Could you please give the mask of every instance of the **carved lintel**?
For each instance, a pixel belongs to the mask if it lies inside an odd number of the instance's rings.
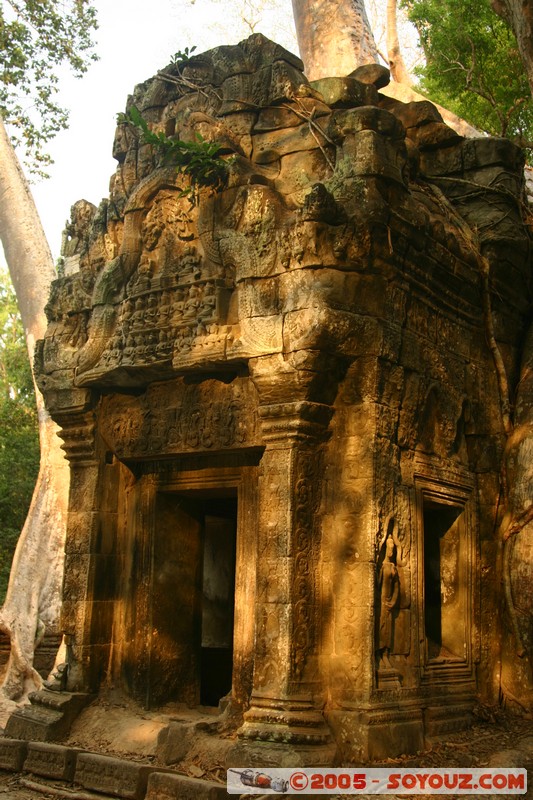
[[[154,458],[182,453],[228,451],[261,445],[260,432],[256,423],[254,389],[247,378],[236,378],[229,385],[213,379],[207,379],[199,384],[187,385],[180,379],[150,386],[145,394],[138,397],[116,395],[102,399],[99,423],[99,431],[109,448],[122,460]]]

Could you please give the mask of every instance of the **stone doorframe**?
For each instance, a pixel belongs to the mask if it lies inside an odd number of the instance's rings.
[[[149,463],[140,466],[141,472],[128,500],[132,512],[126,525],[131,526],[130,541],[134,541],[141,563],[136,566],[139,576],[134,595],[130,600],[130,614],[141,616],[142,620],[125,620],[134,634],[124,656],[123,670],[130,671],[130,690],[141,701],[143,693],[151,685],[150,660],[155,654],[152,629],[153,611],[151,604],[155,544],[158,533],[158,504],[161,497],[186,497],[207,498],[211,495],[219,497],[226,493],[236,496],[238,510],[236,544],[233,667],[232,703],[241,709],[247,702],[251,691],[254,643],[254,618],[250,611],[255,605],[256,579],[256,517],[255,486],[257,482],[257,467],[248,465],[200,466],[196,457],[174,467]],[[238,461],[243,459],[227,457],[221,461]],[[255,454],[251,460],[257,460],[260,454]],[[191,460],[196,460],[198,465],[190,465]],[[192,694],[189,701],[195,703]]]
[[[417,631],[418,661],[420,665],[420,690],[424,708],[425,736],[438,735],[464,729],[472,723],[472,711],[476,696],[476,664],[480,659],[478,550],[479,544],[478,520],[479,516],[476,476],[457,465],[434,464],[431,459],[417,455],[411,477],[413,488],[413,518],[415,522],[416,562]],[[433,546],[445,564],[440,563],[437,592],[437,619],[428,625],[428,617],[431,613],[428,581],[428,549]],[[440,651],[428,639],[440,631]]]

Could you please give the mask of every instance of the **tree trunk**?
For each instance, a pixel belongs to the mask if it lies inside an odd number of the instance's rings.
[[[521,58],[526,70],[532,94],[533,94],[533,2],[530,0],[491,0],[492,9],[509,24],[516,37]]]
[[[402,56],[399,41],[397,23],[397,0],[387,0],[387,54],[391,75],[394,81],[410,86],[412,82]]]
[[[63,455],[56,427],[46,411],[42,397],[36,388],[41,454],[40,469],[30,509],[16,548],[5,602],[0,611],[0,628],[11,637],[11,653],[2,688],[5,697],[15,699],[40,686],[43,681],[33,667],[34,648],[46,628],[58,631],[69,478],[67,463]],[[47,322],[44,309],[55,272],[53,261],[29,187],[0,117],[0,234],[23,322],[30,361],[33,366],[35,342],[44,336]]]
[[[365,10],[364,0],[292,0],[295,24],[300,54],[305,66],[306,76],[313,81],[323,77],[346,76],[362,64],[379,62],[378,52]]]
[[[531,543],[533,529],[533,325],[529,331],[523,346],[521,372],[516,395],[514,429],[507,441],[504,457],[504,466],[506,510],[500,530],[504,543],[504,584],[506,601],[507,633],[502,642],[502,691],[505,698],[531,714],[533,709],[533,548]]]
[[[506,481],[506,512],[501,527],[504,544],[504,579],[508,633],[502,643],[502,692],[505,699],[531,715],[533,710],[533,548],[531,543],[533,529],[533,326],[529,332],[523,347],[521,371],[515,405],[514,431],[508,439],[504,456],[504,474]],[[491,0],[492,9],[506,21],[514,32],[525,71],[533,95],[533,0]]]

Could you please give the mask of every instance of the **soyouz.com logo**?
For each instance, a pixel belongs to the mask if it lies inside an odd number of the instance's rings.
[[[433,769],[413,768],[409,769],[361,768],[267,768],[263,770],[250,768],[232,768],[227,771],[227,790],[229,794],[330,794],[388,794],[403,795],[428,794],[443,795],[449,794],[524,795],[527,790],[527,773],[525,769],[512,768],[490,769]]]

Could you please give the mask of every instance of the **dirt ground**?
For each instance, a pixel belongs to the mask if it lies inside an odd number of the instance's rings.
[[[428,742],[428,749],[420,753],[376,762],[368,766],[403,767],[522,767],[527,768],[529,781],[532,785],[526,797],[533,797],[533,721],[500,713],[489,713],[480,709],[480,715],[472,728],[441,739]],[[91,751],[151,764],[160,764],[156,753],[158,734],[168,723],[169,717],[191,723],[200,718],[199,713],[190,711],[178,706],[169,706],[154,712],[143,711],[121,696],[110,693],[84,711],[73,727],[67,744]],[[224,756],[225,748],[232,746],[233,738],[226,735],[224,748],[201,747],[208,739],[199,740],[196,747],[191,747],[186,761],[175,769],[193,777],[225,782]],[[23,785],[29,778],[0,771],[0,800],[42,800],[49,795]]]
[[[36,800],[37,798],[36,794],[32,791],[23,789],[19,784],[19,776],[14,776],[8,773],[2,772],[0,770],[0,799],[5,800],[30,800]]]

